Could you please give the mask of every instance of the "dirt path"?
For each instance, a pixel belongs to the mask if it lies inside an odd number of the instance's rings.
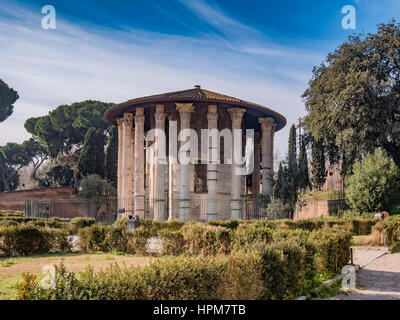
[[[385,252],[382,250],[369,250],[355,249],[355,257],[357,257],[359,264],[364,267],[357,274],[357,290],[351,292],[347,295],[336,296],[333,300],[400,300],[400,253],[393,254],[387,253],[381,256]]]

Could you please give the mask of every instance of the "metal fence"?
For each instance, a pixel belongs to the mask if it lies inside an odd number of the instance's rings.
[[[118,203],[117,199],[87,200],[79,200],[75,199],[67,200],[63,199],[57,200],[38,200],[26,200],[25,205],[25,216],[29,217],[44,218],[51,218],[55,217],[60,218],[71,219],[77,217],[89,217],[105,223],[112,223],[117,219],[118,211]]]
[[[86,200],[27,200],[25,204],[25,214],[27,217],[50,218],[54,217],[70,219],[76,217],[90,217],[102,222],[111,223],[123,216],[138,214],[140,218],[160,220],[162,221],[171,220],[188,220],[199,221],[240,219],[247,220],[253,220],[264,219],[266,209],[264,204],[260,200],[251,198],[247,199],[243,198],[235,201],[219,199],[192,199],[188,200],[174,199],[144,199],[120,198],[118,199]]]

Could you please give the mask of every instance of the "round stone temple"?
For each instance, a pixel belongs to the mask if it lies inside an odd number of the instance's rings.
[[[267,195],[272,193],[272,186],[274,143],[274,134],[286,125],[285,117],[267,107],[201,88],[199,84],[190,89],[132,99],[116,105],[107,110],[105,114],[107,120],[118,127],[118,205],[120,217],[126,217],[137,214],[140,218],[152,219],[160,221],[171,220],[187,220],[208,221],[234,219],[260,219],[264,213],[258,202],[260,194]],[[254,161],[254,170],[246,176],[237,174],[238,170],[243,168],[234,161],[225,163],[224,152],[232,152],[224,147],[226,138],[217,139],[218,149],[211,142],[205,154],[218,154],[219,161],[203,161],[204,157],[202,146],[202,129],[217,129],[218,132],[240,130],[245,133],[247,128],[254,130],[254,138],[251,149]],[[187,164],[179,161],[179,149],[183,142],[174,143],[179,133],[172,133],[174,129],[191,129],[197,133],[198,162]],[[247,139],[237,141],[232,133],[232,146],[242,145],[242,156],[248,151]],[[154,128],[165,133],[165,138],[147,139],[147,133]],[[156,154],[166,154],[162,161],[149,161]],[[160,140],[165,141],[165,146],[161,147]],[[176,154],[171,153],[176,148]]]

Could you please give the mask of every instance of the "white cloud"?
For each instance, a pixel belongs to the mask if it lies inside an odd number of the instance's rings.
[[[314,52],[281,46],[257,39],[250,40],[232,36],[248,31],[249,28],[224,15],[214,7],[202,7],[198,2],[196,9],[204,18],[214,9],[209,22],[227,33],[231,30],[230,37],[222,38],[214,34],[193,38],[161,34],[139,30],[116,31],[89,25],[79,25],[57,18],[57,30],[41,30],[40,25],[41,15],[21,7],[0,7],[0,14],[6,10],[8,15],[14,15],[13,19],[0,20],[0,43],[5,44],[0,47],[0,77],[19,92],[20,98],[15,105],[14,114],[0,125],[0,145],[11,141],[20,142],[29,137],[23,126],[27,118],[46,114],[57,106],[87,99],[95,99],[116,103],[140,96],[190,88],[197,83],[210,90],[226,94],[268,106],[284,115],[290,124],[296,121],[304,112],[301,95],[311,74],[311,67],[320,62],[321,56]],[[286,154],[289,125],[276,135],[276,149],[282,157]]]

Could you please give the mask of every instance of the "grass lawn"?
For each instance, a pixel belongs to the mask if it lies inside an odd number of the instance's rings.
[[[331,190],[323,191],[319,191],[315,190],[312,192],[306,192],[306,193],[302,195],[302,199],[307,201],[314,200],[335,200],[343,198],[343,194],[338,190],[333,189]]]
[[[155,258],[107,253],[94,253],[90,254],[74,253],[66,253],[64,254],[46,254],[27,257],[16,257],[8,259],[0,259],[0,300],[9,299],[14,299],[16,292],[16,285],[22,279],[22,275],[24,272],[41,273],[43,267],[47,265],[59,265],[62,259],[66,267],[71,271],[77,272],[84,271],[90,264],[96,272],[114,263],[117,263],[121,265],[131,266],[136,265],[143,266],[148,264]]]

